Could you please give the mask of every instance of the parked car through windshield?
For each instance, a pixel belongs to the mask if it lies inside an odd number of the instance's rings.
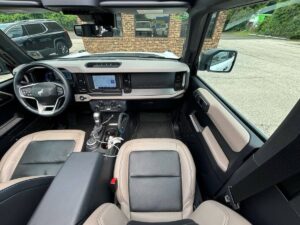
[[[69,50],[72,46],[72,42],[68,33],[64,28],[55,21],[49,20],[25,20],[23,21],[18,21],[10,23],[4,23],[0,24],[0,29],[19,46],[34,58],[44,58],[49,56],[53,54],[59,56],[63,56],[69,54]]]

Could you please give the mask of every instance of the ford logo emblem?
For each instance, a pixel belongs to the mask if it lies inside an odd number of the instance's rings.
[[[39,96],[43,96],[42,95],[44,91],[44,89],[41,89],[41,90],[37,92]]]

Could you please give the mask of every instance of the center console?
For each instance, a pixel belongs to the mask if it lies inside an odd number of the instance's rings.
[[[104,155],[97,152],[82,152],[78,153],[72,153],[51,184],[28,224],[33,225],[41,224],[46,225],[69,225],[82,224],[91,213],[100,205],[107,202],[113,202],[114,195],[110,187],[110,180],[113,176],[113,171],[115,159],[106,157]]]
[[[129,122],[129,115],[124,112],[105,113],[96,111],[93,115],[94,120],[95,124],[93,129],[86,143],[86,151],[90,152],[95,151],[105,154],[106,156],[113,157],[117,154],[120,146],[125,139],[127,139],[126,132],[126,128]]]
[[[93,100],[89,102],[91,103],[90,104],[92,111],[97,112],[125,112],[127,108],[127,102],[124,100]]]

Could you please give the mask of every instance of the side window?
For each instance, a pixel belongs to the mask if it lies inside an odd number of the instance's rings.
[[[206,38],[212,38],[213,36],[213,35],[215,28],[217,20],[219,14],[220,13],[217,12],[213,13],[208,27],[207,29]]]
[[[25,25],[25,27],[29,35],[33,35],[38,34],[45,32],[46,29],[45,28],[42,24],[36,23],[38,24],[29,24]]]
[[[54,22],[45,22],[44,24],[47,28],[49,32],[56,32],[63,31],[63,28],[56,23]]]
[[[169,21],[170,19],[168,14],[159,14],[161,15],[154,14],[156,15],[148,14],[136,14],[135,17],[135,36],[138,37],[168,37],[169,27]]]
[[[226,11],[221,11],[213,15],[208,30],[202,51],[203,53],[215,48],[222,49],[228,49],[237,51],[237,56],[234,67],[230,73],[210,72],[199,70],[197,75],[239,112],[255,126],[267,136],[269,136],[274,132],[300,98],[300,62],[299,46],[300,36],[300,4],[293,1],[271,1],[245,7],[231,9]],[[216,67],[226,59],[230,59],[230,55],[219,54],[211,63]]]
[[[25,35],[22,26],[18,25],[14,26],[8,30],[6,34],[7,34],[8,37],[12,38],[16,38],[21,37]]]

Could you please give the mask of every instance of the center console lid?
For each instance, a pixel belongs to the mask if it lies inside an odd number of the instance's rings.
[[[104,157],[102,154],[95,152],[83,152],[79,153],[73,153],[66,162],[53,181],[28,224],[31,225],[54,225],[70,225],[81,224],[97,207],[105,202],[110,202],[113,198],[112,194],[109,187],[109,180],[111,179],[113,170],[113,159]]]

